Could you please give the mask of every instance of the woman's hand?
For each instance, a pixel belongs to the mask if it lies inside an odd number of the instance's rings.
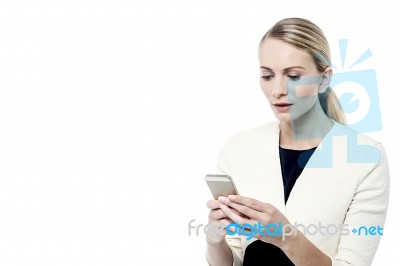
[[[228,217],[224,214],[224,212],[220,209],[221,203],[217,200],[212,199],[207,202],[207,206],[210,210],[208,217],[208,227],[206,235],[207,242],[211,243],[215,243],[220,242],[225,238],[226,233],[224,223],[226,223],[221,221]]]
[[[249,239],[253,237],[275,245],[281,248],[284,244],[283,235],[288,235],[287,229],[293,230],[287,218],[276,208],[273,205],[250,198],[237,195],[231,195],[227,197],[222,196],[218,198],[220,204],[219,207],[221,211],[221,216],[224,215],[229,218],[222,221],[230,231],[238,230],[236,228],[247,224],[247,226],[242,227],[246,231],[243,235],[249,236]],[[236,224],[229,226],[233,220]],[[277,229],[279,228],[283,230],[279,233]],[[257,230],[255,230],[255,225],[257,225]]]
[[[225,224],[229,224],[234,222],[221,210],[220,206],[222,205],[218,200],[212,199],[207,202],[207,206],[210,210],[208,217],[208,227],[206,235],[207,242],[211,243],[215,243],[220,242],[225,239],[226,233]],[[231,210],[229,211],[234,214],[238,216],[242,215],[238,211],[231,209],[228,206],[227,208]]]

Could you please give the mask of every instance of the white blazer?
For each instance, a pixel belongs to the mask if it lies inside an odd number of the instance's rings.
[[[294,185],[286,205],[284,201],[284,193],[279,154],[279,123],[278,121],[238,133],[230,137],[221,149],[218,158],[217,173],[230,175],[234,180],[240,195],[253,198],[271,204],[281,211],[293,225],[296,222],[305,226],[320,223],[323,227],[333,223],[337,227],[346,225],[350,234],[344,235],[339,233],[332,235],[323,235],[312,230],[306,236],[311,242],[332,259],[332,265],[338,266],[347,265],[363,266],[371,264],[379,243],[380,236],[373,228],[371,233],[366,234],[363,226],[368,229],[376,226],[384,227],[389,197],[389,173],[386,154],[382,145],[373,139],[362,134],[357,133],[345,126],[335,122],[331,130],[323,139]],[[244,254],[246,247],[256,239],[246,240],[246,236],[227,236],[226,240],[234,256],[234,266],[242,265]],[[351,232],[354,229],[359,229],[360,234]]]

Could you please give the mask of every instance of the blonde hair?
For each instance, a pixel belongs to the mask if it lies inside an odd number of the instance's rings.
[[[321,29],[315,24],[308,20],[300,18],[287,18],[276,23],[262,38],[259,45],[260,49],[266,38],[276,38],[310,54],[314,61],[318,70],[322,72],[331,65],[329,45]],[[331,87],[330,87],[323,93],[319,93],[319,99],[321,107],[327,116],[337,122],[344,124],[346,120],[344,112],[338,99]]]

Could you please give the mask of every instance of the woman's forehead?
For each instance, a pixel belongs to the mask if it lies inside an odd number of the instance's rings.
[[[294,66],[300,66],[306,69],[309,69],[315,67],[315,64],[312,58],[308,53],[297,48],[292,45],[280,40],[273,38],[266,38],[263,43],[259,50],[259,54],[260,66],[264,66],[273,69],[283,69]]]

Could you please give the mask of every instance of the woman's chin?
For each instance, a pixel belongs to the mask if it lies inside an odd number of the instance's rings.
[[[292,122],[292,117],[290,113],[276,113],[274,112],[275,117],[281,122]]]

